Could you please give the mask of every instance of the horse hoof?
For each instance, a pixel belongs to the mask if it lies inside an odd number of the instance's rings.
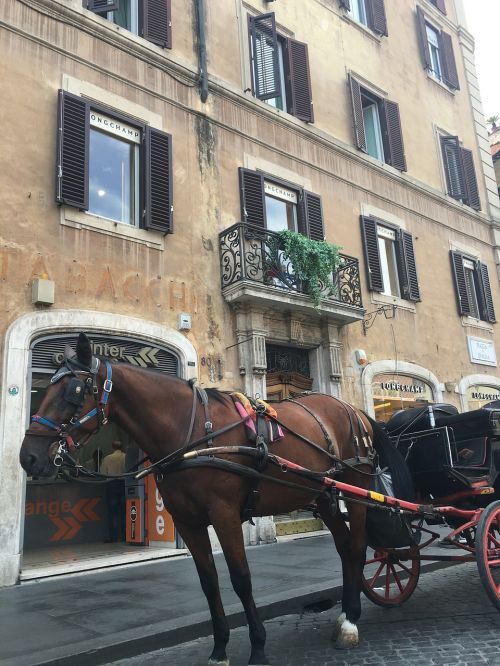
[[[208,664],[208,666],[230,666],[230,662],[229,659],[226,659],[222,661],[216,661],[212,659],[209,659]]]
[[[332,633],[331,639],[334,643],[338,638],[340,634],[343,622],[346,620],[346,613],[342,612],[338,617],[335,623]]]
[[[350,649],[358,646],[359,642],[359,639],[357,626],[346,619],[344,619],[336,636],[336,643],[335,647],[338,649]]]

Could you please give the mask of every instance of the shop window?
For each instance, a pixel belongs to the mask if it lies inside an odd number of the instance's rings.
[[[258,99],[287,112],[306,122],[312,123],[314,119],[311,88],[311,81],[307,45],[294,39],[277,34],[274,12],[249,18],[250,47],[253,93]]]
[[[172,192],[171,135],[137,122],[109,109],[100,108],[84,98],[60,91],[59,96],[57,164],[57,202],[80,209],[89,213],[115,222],[168,233],[172,232]]]
[[[433,392],[431,386],[419,379],[408,376],[398,376],[392,375],[379,375],[374,377],[372,385],[375,416],[376,420],[387,422],[397,411],[423,407],[434,402]]]
[[[361,216],[361,226],[364,244],[364,250],[368,281],[368,287],[372,291],[412,301],[420,301],[420,294],[412,235],[404,230],[393,226],[371,217]]]
[[[353,19],[366,26],[378,34],[388,36],[387,23],[385,9],[384,0],[339,0],[340,6],[344,8]]]
[[[165,48],[171,48],[171,0],[83,0],[83,6],[109,21],[133,33],[141,36],[153,43]]]
[[[354,137],[357,148],[377,159],[391,165],[402,172],[407,170],[400,116],[398,104],[376,95],[360,84],[354,76],[349,75],[353,119]]]
[[[444,135],[440,137],[441,150],[446,181],[448,195],[461,202],[479,211],[481,207],[472,151],[462,147],[457,136]]]
[[[473,385],[468,388],[466,393],[467,397],[468,407],[470,411],[482,408],[486,406],[490,403],[500,401],[500,389],[497,387],[485,385]]]
[[[454,276],[458,307],[460,315],[469,316],[491,323],[496,321],[492,295],[488,270],[487,266],[475,258],[456,251],[450,251],[453,272]]]
[[[422,59],[424,67],[432,76],[446,85],[453,90],[458,90],[460,87],[451,36],[430,21],[421,8],[417,5],[416,12],[419,41]],[[445,13],[443,2],[434,2],[434,4]]]

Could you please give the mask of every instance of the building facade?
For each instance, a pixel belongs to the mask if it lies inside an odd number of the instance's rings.
[[[383,420],[396,410],[443,400],[468,411],[500,395],[497,365],[500,244],[500,206],[474,66],[474,38],[468,33],[460,0],[308,0],[306,4],[271,0],[14,0],[0,6],[4,141],[3,199],[0,248],[2,365],[0,424],[1,497],[6,508],[1,519],[0,583],[11,584],[18,580],[32,529],[45,535],[46,547],[80,538],[100,540],[104,534],[83,535],[100,503],[75,495],[67,512],[49,514],[49,500],[19,468],[18,453],[23,433],[65,346],[84,329],[99,354],[197,379],[202,386],[244,390],[247,394],[281,398],[310,389],[337,395]],[[313,240],[326,240],[341,247],[341,263],[332,278],[333,290],[316,307],[279,247],[279,232],[296,231]],[[274,539],[275,522],[264,519],[245,529],[249,543]],[[31,511],[45,521],[35,526]]]

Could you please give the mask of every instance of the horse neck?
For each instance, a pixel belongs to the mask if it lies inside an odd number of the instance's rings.
[[[166,375],[148,373],[124,364],[115,364],[113,368],[113,387],[109,402],[109,419],[125,430],[134,441],[151,457],[164,456],[181,446],[188,431],[192,401],[192,389],[186,382]]]

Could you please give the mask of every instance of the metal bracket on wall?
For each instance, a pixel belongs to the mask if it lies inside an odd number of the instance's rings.
[[[386,319],[394,319],[398,307],[396,304],[388,305],[381,306],[375,310],[365,314],[362,322],[363,332],[366,337],[367,331],[373,324],[377,316],[383,314]]]

